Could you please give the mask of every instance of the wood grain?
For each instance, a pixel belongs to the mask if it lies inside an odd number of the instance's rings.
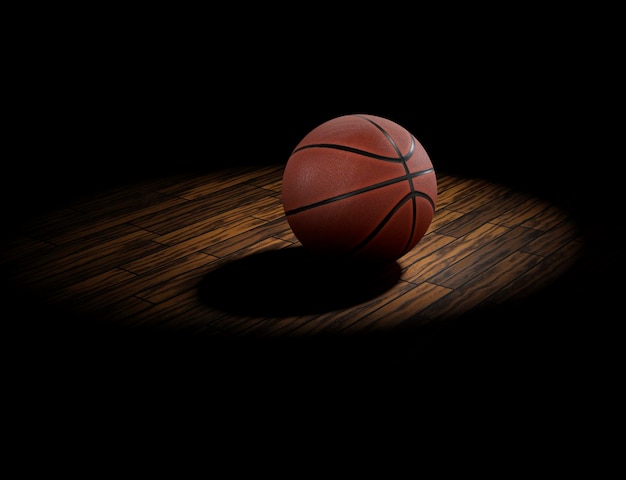
[[[397,262],[397,277],[372,277],[372,282],[391,282],[365,299],[347,289],[348,303],[331,302],[325,307],[299,312],[296,304],[288,311],[256,309],[248,293],[263,286],[270,293],[273,281],[279,290],[281,269],[294,277],[288,281],[312,287],[306,270],[289,270],[287,265],[260,264],[264,271],[242,271],[225,286],[238,291],[229,304],[213,304],[199,293],[200,284],[221,270],[268,253],[302,248],[285,219],[280,197],[283,165],[240,167],[199,175],[179,175],[128,184],[97,192],[25,223],[21,231],[8,240],[0,262],[22,291],[28,291],[38,299],[60,307],[87,322],[111,323],[122,328],[185,332],[195,335],[223,336],[286,337],[342,336],[422,326],[450,320],[485,306],[493,306],[524,299],[564,275],[578,257],[584,245],[576,222],[564,211],[536,196],[481,178],[468,179],[439,172],[437,210],[430,228],[417,246]],[[283,302],[280,291],[267,301]],[[318,290],[316,295],[337,295],[331,291]],[[313,305],[316,299],[302,298]],[[323,273],[316,281],[325,282]]]

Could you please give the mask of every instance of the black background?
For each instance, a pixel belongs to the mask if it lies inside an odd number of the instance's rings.
[[[585,14],[573,11],[562,17],[532,10],[505,15],[497,21],[489,20],[478,10],[463,11],[458,8],[452,12],[429,9],[406,16],[403,22],[381,21],[374,12],[362,11],[355,16],[329,15],[322,9],[286,20],[247,10],[249,21],[205,13],[161,10],[85,11],[78,17],[57,11],[27,16],[14,36],[7,102],[10,107],[5,130],[8,146],[2,168],[2,214],[8,226],[27,217],[107,186],[181,172],[205,172],[235,165],[285,164],[292,149],[309,130],[332,117],[356,112],[384,116],[407,128],[424,146],[438,172],[488,178],[538,195],[567,210],[584,229],[592,253],[606,256],[592,263],[590,286],[577,282],[578,298],[590,297],[590,289],[606,288],[618,241],[610,241],[612,208],[616,205],[618,177],[612,148],[617,129],[610,113],[615,107],[616,65],[612,58],[614,32],[605,16],[594,20],[604,27],[589,31],[579,29]],[[266,21],[252,21],[255,14]]]
[[[186,170],[204,171],[235,164],[285,163],[292,148],[310,129],[335,116],[351,113],[369,113],[387,117],[406,127],[424,144],[438,170],[510,180],[530,189],[537,187],[558,201],[564,192],[592,198],[602,178],[604,136],[611,135],[599,126],[612,100],[608,93],[615,69],[609,54],[597,47],[610,40],[610,29],[605,30],[606,41],[578,30],[574,19],[566,22],[552,17],[526,13],[494,22],[482,19],[479,11],[448,13],[428,11],[405,18],[410,27],[361,15],[354,19],[327,15],[322,10],[292,21],[243,22],[190,12],[146,11],[95,12],[90,10],[77,19],[59,12],[43,12],[30,18],[13,40],[14,63],[8,77],[13,88],[6,97],[12,107],[6,135],[16,147],[4,161],[4,183],[9,197],[17,189],[33,199],[69,195],[78,190],[90,190],[103,184]],[[216,28],[223,20],[226,29]]]
[[[524,305],[465,321],[419,353],[404,353],[372,377],[358,365],[356,350],[342,357],[331,386],[315,393],[346,389],[343,366],[359,373],[358,392],[375,385],[402,395],[436,378],[439,387],[453,385],[458,396],[481,387],[509,386],[508,392],[541,392],[551,398],[550,408],[585,391],[608,396],[611,392],[619,349],[613,344],[621,310],[617,300],[621,291],[619,218],[610,212],[618,202],[614,186],[620,175],[610,147],[618,131],[609,115],[615,108],[616,63],[612,54],[614,31],[605,15],[593,19],[595,30],[590,33],[588,12],[563,12],[550,16],[544,11],[494,12],[447,7],[438,12],[378,8],[339,16],[337,11],[310,6],[305,13],[275,12],[266,6],[255,12],[246,6],[244,12],[136,10],[29,13],[21,17],[10,43],[12,56],[5,99],[9,105],[2,179],[2,214],[8,230],[35,213],[113,184],[182,172],[202,173],[235,165],[284,164],[296,143],[315,126],[336,116],[357,112],[384,116],[406,127],[425,146],[437,171],[488,178],[539,195],[570,212],[584,230],[586,263],[553,288]],[[267,365],[254,360],[256,367],[241,378],[242,370],[230,370],[225,359],[221,377],[253,385],[247,393],[269,392],[265,381],[290,378],[291,351],[279,351]],[[316,371],[317,353],[306,366],[320,388],[338,355]],[[161,376],[172,356],[157,362]],[[199,373],[198,366],[180,377],[188,380]],[[279,367],[281,375],[271,376],[266,366]],[[15,312],[28,307],[6,301]],[[141,373],[157,376],[154,370],[141,367]],[[301,369],[300,378],[312,381]]]

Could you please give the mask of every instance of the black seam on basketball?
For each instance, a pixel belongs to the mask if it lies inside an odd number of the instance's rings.
[[[371,119],[370,118],[358,115],[361,118],[367,121],[376,127],[388,140],[400,158],[402,164],[406,174],[405,176],[409,185],[412,199],[412,207],[413,211],[411,229],[404,248],[403,251],[405,254],[408,249],[415,232],[416,225],[417,207],[414,196],[415,191],[413,183],[410,176],[410,169],[408,168],[407,161],[408,157],[404,157],[401,152],[395,141],[387,131]],[[414,150],[416,142],[415,137],[411,133],[411,154]]]
[[[404,196],[387,214],[371,232],[356,246],[347,254],[349,255],[353,255],[366,246],[369,242],[373,240],[376,236],[391,219],[396,212],[410,199],[413,203],[415,209],[415,198],[420,197],[425,199],[433,205],[432,199],[428,195],[421,192],[414,191]],[[410,245],[410,241],[413,236],[414,231],[413,229],[407,243],[403,249],[403,254],[408,251],[408,245]]]
[[[374,190],[380,188],[404,181],[405,180],[414,178],[434,172],[434,168],[428,168],[428,169],[406,175],[375,184],[349,192],[306,205],[289,210],[284,213],[288,216],[292,215],[321,206]],[[424,194],[431,204],[434,211],[434,202],[429,196]],[[422,194],[422,192],[414,192],[418,193]]]
[[[414,136],[409,133],[411,141],[409,152],[404,156],[392,136],[381,126],[366,116],[354,115],[372,124],[385,136],[397,154],[397,158],[379,155],[366,151],[338,144],[312,144],[299,147],[293,151],[292,155],[301,150],[313,148],[323,148],[341,150],[375,159],[396,163],[402,163],[405,175],[363,188],[284,212],[287,216],[328,204],[406,180],[410,190],[386,215],[379,223],[359,244],[349,251],[347,255],[353,255],[370,243],[392,218],[395,214],[406,202],[410,200],[413,213],[410,231],[401,255],[406,254],[410,249],[417,225],[417,205],[416,198],[421,197],[428,201],[434,215],[435,209],[434,199],[424,192],[416,190],[412,179],[419,176],[434,172],[434,167],[417,172],[411,172],[407,162],[414,155],[417,142]]]
[[[409,151],[404,157],[399,151],[400,158],[390,157],[374,154],[370,152],[347,146],[338,144],[311,144],[302,146],[294,150],[291,155],[306,149],[317,148],[333,149],[353,153],[374,159],[379,160],[396,163],[404,162],[406,158],[410,158],[414,152],[415,144],[413,141]]]
[[[413,237],[415,232],[416,224],[417,211],[417,207],[414,195],[411,199],[412,203],[412,208],[413,212],[411,229],[404,247],[402,251],[402,256],[408,251]],[[415,191],[412,189],[413,193]]]

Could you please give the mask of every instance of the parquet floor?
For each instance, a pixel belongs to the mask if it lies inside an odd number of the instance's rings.
[[[115,326],[126,330],[179,332],[208,337],[269,337],[340,336],[423,328],[440,324],[474,311],[512,302],[519,302],[550,285],[567,272],[581,254],[583,243],[577,223],[563,210],[538,197],[482,178],[464,178],[439,172],[437,210],[429,230],[417,246],[396,263],[374,271],[320,263],[309,258],[290,229],[280,202],[282,165],[229,168],[200,175],[170,176],[117,186],[80,197],[41,217],[29,219],[17,236],[11,238],[0,260],[20,292],[26,292],[30,302],[45,304],[49,312],[62,312],[86,325]]]
[[[586,391],[604,392],[616,364],[602,334],[610,320],[592,297],[606,288],[590,290],[584,281],[607,268],[591,257],[589,232],[571,212],[536,194],[485,178],[472,178],[439,171],[437,207],[434,219],[420,243],[397,262],[376,268],[321,261],[305,251],[287,224],[280,198],[283,165],[229,167],[203,173],[170,174],[103,187],[55,201],[38,214],[27,215],[4,237],[0,261],[3,283],[4,384],[14,403],[13,410],[60,429],[62,418],[102,418],[101,423],[134,421],[141,410],[147,426],[164,417],[179,418],[193,405],[191,421],[204,414],[234,434],[232,422],[267,420],[269,429],[279,420],[290,426],[295,418],[319,419],[315,412],[344,418],[348,411],[358,426],[385,402],[393,411],[403,399],[426,400],[457,410],[479,392],[489,396],[473,403],[490,410],[495,395],[542,411],[548,398],[570,399],[584,381]],[[369,401],[368,414],[358,407]]]

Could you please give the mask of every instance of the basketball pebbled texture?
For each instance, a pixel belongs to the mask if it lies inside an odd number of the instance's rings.
[[[281,194],[284,211],[292,231],[306,249],[329,256],[378,261],[396,260],[408,253],[423,237],[431,223],[436,209],[437,189],[436,174],[429,156],[419,141],[403,127],[388,119],[368,114],[352,114],[338,117],[325,122],[312,130],[300,141],[292,152],[284,169]]]

